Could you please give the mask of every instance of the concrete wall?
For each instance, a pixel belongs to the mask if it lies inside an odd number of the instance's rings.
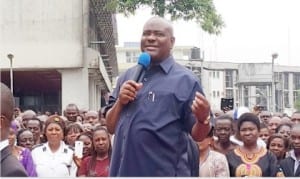
[[[272,80],[272,71],[271,66],[273,65],[266,63],[244,63],[239,65],[239,79],[238,79],[240,83],[249,82],[271,82]]]
[[[62,109],[66,109],[65,108],[69,103],[73,103],[77,104],[80,109],[83,108],[89,108],[89,81],[88,72],[87,68],[83,68],[79,69],[71,69],[59,70],[62,75],[62,93],[61,91],[62,99]]]
[[[208,100],[209,100],[213,109],[220,109],[220,106],[221,98],[224,97],[225,81],[225,76],[223,71],[215,70],[212,71],[210,71],[211,76],[210,74],[209,78],[203,79],[207,81],[208,81],[210,88],[205,91],[208,91],[209,89],[209,96]],[[216,76],[214,77],[213,78],[213,74],[214,72]],[[213,96],[213,94],[215,91],[216,96]],[[219,74],[217,78],[217,73]],[[219,96],[218,94],[219,92]]]
[[[83,40],[83,0],[2,0],[0,2],[0,57],[1,59],[5,58],[8,53],[14,54],[14,68],[65,68],[82,67],[82,59],[83,52],[82,48]],[[9,63],[2,63],[3,67],[8,67]]]

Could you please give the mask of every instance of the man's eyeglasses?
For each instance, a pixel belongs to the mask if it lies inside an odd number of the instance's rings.
[[[272,116],[266,115],[261,115],[260,117],[264,118],[268,118]]]

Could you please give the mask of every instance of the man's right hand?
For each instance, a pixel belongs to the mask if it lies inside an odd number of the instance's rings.
[[[129,81],[124,82],[120,88],[119,94],[118,98],[112,107],[112,108],[107,111],[106,118],[106,123],[109,133],[114,134],[116,125],[120,117],[121,112],[124,106],[128,104],[130,102],[135,100],[138,90],[140,90],[143,85],[141,84],[143,83],[138,83],[132,80],[127,80]]]
[[[130,102],[135,100],[137,93],[141,88],[142,87],[142,83],[138,83],[132,80],[128,80],[122,85],[120,90],[118,99],[121,104],[124,105],[128,104]]]

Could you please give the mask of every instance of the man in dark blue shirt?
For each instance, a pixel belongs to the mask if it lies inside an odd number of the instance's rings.
[[[119,79],[110,101],[114,103],[112,107],[108,111],[106,116],[108,130],[115,134],[110,171],[110,176],[189,176],[191,175],[187,154],[187,134],[190,133],[194,140],[199,141],[203,140],[206,136],[210,129],[210,105],[203,95],[201,86],[196,76],[189,70],[175,62],[171,54],[171,50],[175,41],[172,25],[165,19],[158,17],[152,17],[144,26],[141,41],[141,51],[149,53],[151,57],[151,65],[146,71],[142,83],[137,83],[131,79],[137,67],[131,68],[122,75]]]

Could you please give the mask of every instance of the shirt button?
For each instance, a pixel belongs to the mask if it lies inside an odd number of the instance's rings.
[[[145,83],[147,80],[147,78],[144,78]]]

